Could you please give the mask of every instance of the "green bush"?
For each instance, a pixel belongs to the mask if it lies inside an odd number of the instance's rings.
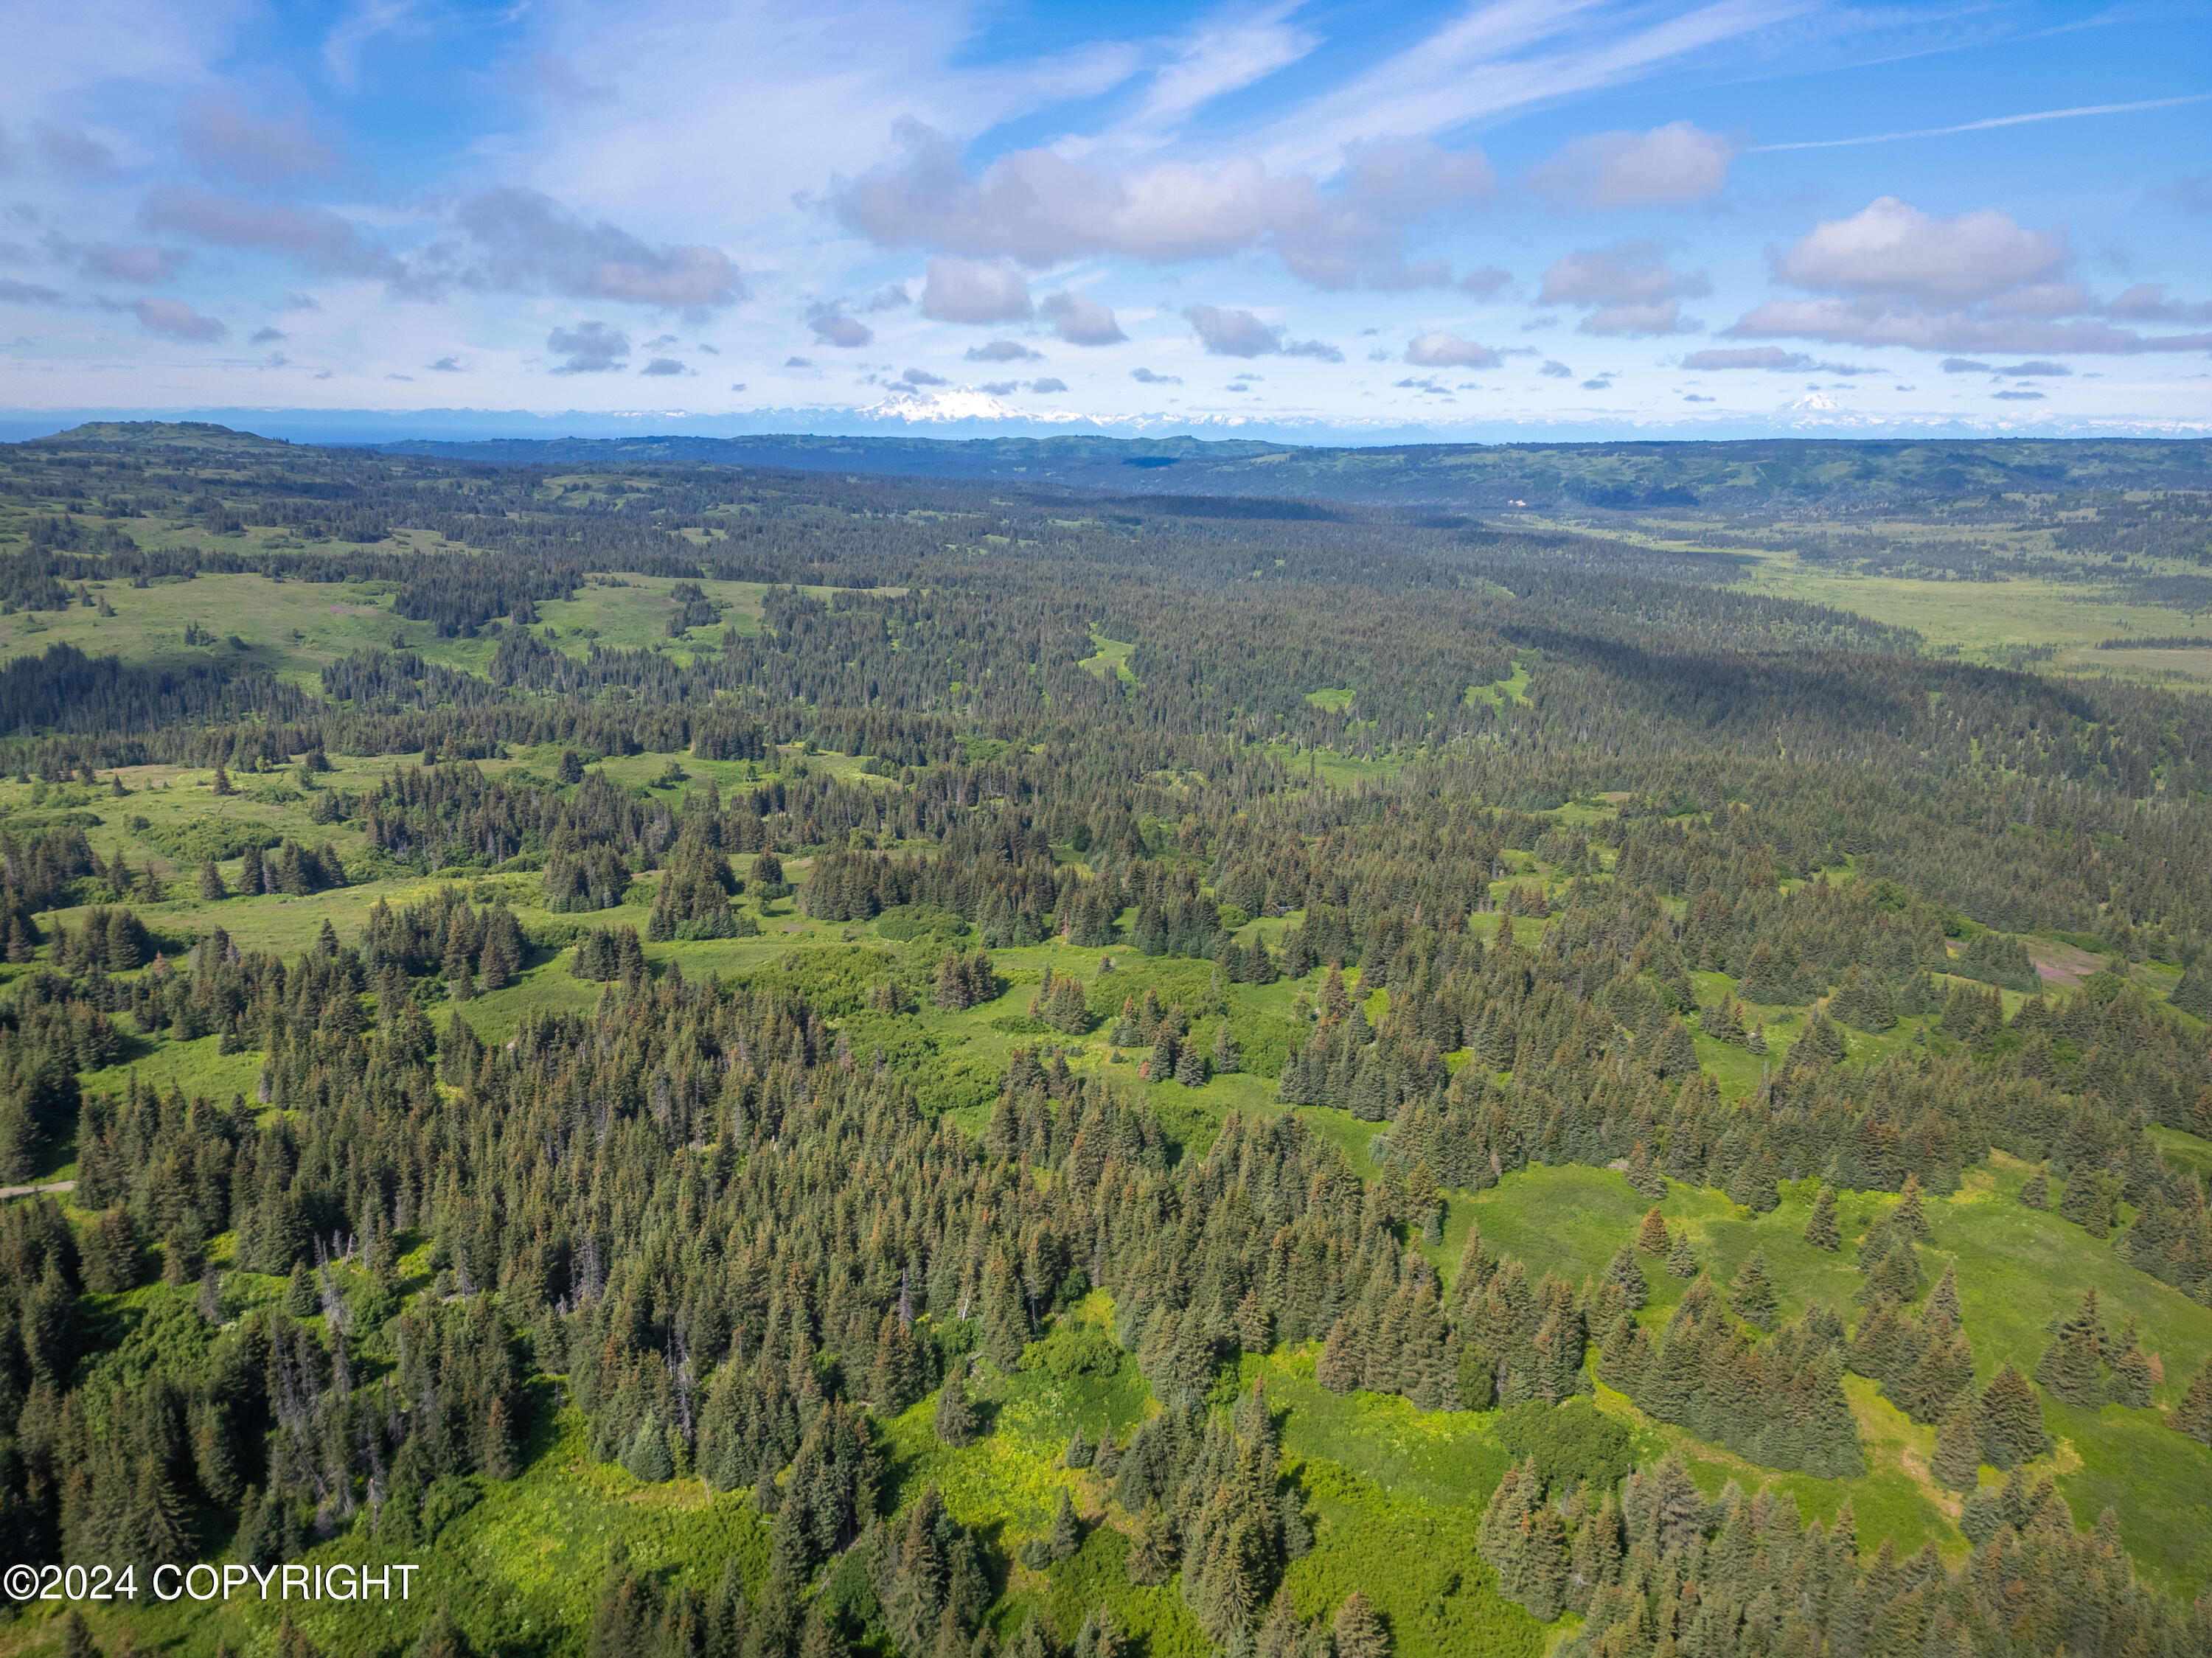
[[[969,931],[969,925],[962,917],[927,903],[896,907],[883,913],[877,921],[878,934],[895,942],[905,943],[926,937],[949,942],[964,938]]]
[[[1535,1400],[1515,1406],[1500,1415],[1496,1432],[1500,1443],[1516,1461],[1534,1456],[1539,1476],[1548,1487],[1561,1489],[1579,1479],[1596,1490],[1612,1489],[1625,1479],[1635,1461],[1632,1437],[1623,1424],[1597,1411],[1589,1400],[1576,1397],[1555,1407]]]
[[[1024,1369],[1040,1365],[1057,1381],[1065,1382],[1082,1375],[1111,1376],[1119,1367],[1123,1356],[1121,1347],[1109,1333],[1097,1324],[1064,1321],[1046,1338],[1030,1345],[1024,1357]]]

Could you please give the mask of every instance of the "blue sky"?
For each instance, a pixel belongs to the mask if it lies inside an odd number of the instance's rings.
[[[2202,3],[1840,5],[1807,0],[1189,5],[559,3],[82,3],[16,9],[0,99],[0,406],[11,410],[514,410],[639,418],[656,429],[1260,431],[1335,437],[1948,430],[2204,433],[2212,414],[2212,17]]]

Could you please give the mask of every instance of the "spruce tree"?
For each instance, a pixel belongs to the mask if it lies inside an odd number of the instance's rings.
[[[1057,1658],[1057,1645],[1047,1630],[1041,1614],[1033,1606],[1020,1631],[1003,1649],[1003,1658]]]
[[[1762,1330],[1772,1330],[1778,1321],[1778,1298],[1766,1269],[1763,1251],[1754,1249],[1730,1284],[1730,1304],[1739,1315]]]
[[[1981,1455],[1974,1399],[1970,1392],[1961,1395],[1939,1430],[1930,1467],[1936,1481],[1953,1491],[1972,1491],[1977,1482]]]
[[[1212,1070],[1217,1074],[1234,1074],[1241,1069],[1241,1057],[1228,1022],[1225,1018],[1217,1028],[1211,1056]]]
[[[315,1284],[304,1262],[295,1261],[292,1268],[283,1302],[283,1311],[293,1319],[305,1319],[313,1316],[320,1310],[320,1299]]]
[[[1686,1225],[1676,1236],[1666,1263],[1667,1270],[1671,1276],[1686,1280],[1694,1278],[1698,1273],[1698,1264],[1690,1242],[1688,1229]]]
[[[1332,1626],[1336,1658],[1389,1658],[1391,1643],[1386,1629],[1366,1595],[1355,1589],[1340,1606]]]
[[[2082,1226],[2092,1237],[2101,1239],[2109,1236],[2112,1207],[2106,1179],[2100,1171],[2078,1164],[2069,1169],[2064,1183],[2058,1210],[2061,1218]]]
[[[1564,1532],[1558,1510],[1548,1501],[1537,1506],[1524,1521],[1515,1560],[1516,1597],[1539,1622],[1550,1623],[1558,1618],[1564,1607],[1568,1579],[1568,1564]]]
[[[1705,1502],[1690,1474],[1680,1448],[1670,1450],[1653,1469],[1650,1478],[1649,1502],[1657,1542],[1663,1553],[1671,1553],[1687,1546],[1698,1537],[1702,1529]]]
[[[2154,1378],[2152,1362],[2141,1345],[2135,1322],[2131,1317],[2124,1328],[2117,1355],[2110,1360],[2112,1373],[2106,1390],[2112,1401],[2130,1408],[2142,1408],[2151,1405]]]
[[[1656,1256],[1664,1256],[1668,1253],[1672,1242],[1667,1224],[1660,1208],[1655,1206],[1647,1211],[1640,1224],[1636,1242],[1638,1249]]]
[[[203,858],[198,878],[198,894],[201,900],[210,902],[219,901],[230,896],[215,858]]]
[[[941,1442],[957,1449],[974,1442],[978,1426],[977,1413],[967,1396],[961,1374],[963,1365],[957,1365],[944,1382],[933,1421],[934,1430]]]
[[[851,1649],[833,1619],[824,1613],[822,1601],[818,1599],[809,1607],[799,1648],[798,1658],[848,1658]]]
[[[1203,1085],[1207,1079],[1206,1060],[1194,1039],[1187,1039],[1181,1042],[1174,1072],[1174,1080],[1186,1088],[1196,1088]]]
[[[494,1397],[488,1410],[482,1442],[481,1471],[493,1481],[512,1480],[520,1467],[514,1433],[506,1402],[502,1398]]]
[[[1093,1607],[1087,1614],[1079,1631],[1071,1658],[1123,1658],[1127,1650],[1119,1625],[1109,1610],[1102,1606]]]
[[[2039,1167],[2023,1185],[2019,1194],[2019,1202],[2033,1209],[2046,1211],[2050,1208],[2050,1185],[2047,1172]]]
[[[2075,1313],[2061,1322],[2035,1370],[2035,1380],[2055,1397],[2076,1406],[2093,1409],[2104,1400],[2104,1388],[2100,1365],[2103,1346],[2103,1333],[2098,1313],[2096,1291],[2090,1287]]]
[[[1630,1309],[1643,1308],[1649,1297],[1649,1285],[1634,1252],[1626,1244],[1616,1251],[1608,1264],[1604,1282],[1616,1290]]]
[[[2179,1405],[2167,1418],[2173,1430],[2207,1445],[2212,1445],[2212,1357],[2209,1357],[2197,1372]]]
[[[1840,1250],[1841,1237],[1837,1214],[1837,1199],[1833,1187],[1824,1184],[1816,1196],[1803,1233],[1805,1240],[1817,1248],[1831,1253]]]
[[[2043,1424],[2040,1401],[2027,1377],[2014,1365],[2007,1363],[1983,1391],[1978,1406],[1983,1460],[1999,1468],[2011,1468],[2045,1454],[2051,1445]]]
[[[1929,1298],[1925,1308],[1929,1321],[1943,1321],[1955,1328],[1963,1325],[1963,1309],[1957,1290],[1954,1263],[1947,1263],[1942,1275]]]
[[[449,1603],[442,1600],[433,1617],[409,1651],[409,1658],[477,1658],[477,1650],[452,1614]]]
[[[1915,1240],[1924,1240],[1932,1236],[1922,1187],[1917,1174],[1907,1174],[1899,1202],[1889,1217],[1889,1225]]]
[[[1125,1572],[1131,1582],[1142,1588],[1164,1584],[1175,1570],[1176,1552],[1170,1522],[1156,1501],[1147,1501],[1133,1523],[1130,1546],[1126,1556]]]
[[[1054,1562],[1064,1562],[1073,1558],[1082,1545],[1082,1528],[1066,1490],[1063,1488],[1060,1492],[1047,1541],[1047,1550]]]

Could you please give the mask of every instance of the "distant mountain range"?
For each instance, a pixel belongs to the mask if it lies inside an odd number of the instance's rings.
[[[1080,434],[962,439],[789,434],[403,440],[374,446],[386,452],[506,465],[648,468],[725,465],[982,481],[1126,495],[1294,498],[1448,510],[1494,512],[1565,507],[1613,509],[1756,507],[1764,501],[1844,505],[2074,489],[2212,490],[2212,440],[2157,439],[1864,440],[1767,438],[1741,440],[1500,444],[1435,443],[1333,447],[1250,439],[1121,438]],[[210,422],[91,422],[34,443],[132,442],[180,446],[284,449],[291,443]]]
[[[1321,447],[1244,440],[1121,439],[1080,435],[962,440],[762,435],[398,442],[380,446],[386,451],[514,464],[658,466],[725,465],[998,481],[1156,495],[1272,495],[1492,511],[1570,504],[1612,509],[1751,504],[1765,499],[1821,501],[1929,499],[1978,493],[2047,493],[2060,489],[2212,489],[2212,441],[2154,440],[1856,440],[1766,439],[1732,442],[1638,442]]]

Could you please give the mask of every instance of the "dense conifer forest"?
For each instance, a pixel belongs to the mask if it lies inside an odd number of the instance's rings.
[[[1868,531],[1879,510],[2034,527],[2032,562],[2186,610],[2205,579],[2201,445],[1919,446],[1881,456],[1494,452],[1485,477],[1596,510],[1571,524],[1427,500],[1437,457],[1297,457],[1266,493],[1252,446],[1159,447],[1138,488],[1080,447],[1027,482],[900,451],[848,474],[830,450],[318,451],[201,428],[100,428],[0,450],[0,1493],[11,1563],[105,1568],[135,1594],[16,1596],[9,1651],[629,1658],[1266,1658],[2212,1655],[2212,697],[2184,683],[2030,672],[1966,659],[1909,628],[1744,580],[1782,505],[1819,507],[1798,559],[1994,582],[1990,554]],[[155,1568],[419,1564],[406,1603],[158,1599]]]

